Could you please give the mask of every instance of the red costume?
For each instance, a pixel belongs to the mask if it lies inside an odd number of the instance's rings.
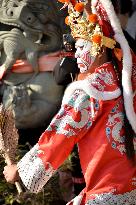
[[[49,179],[53,175],[68,156],[72,150],[74,145],[78,143],[79,154],[81,165],[85,180],[86,186],[84,190],[68,204],[73,205],[136,205],[136,166],[127,157],[125,146],[125,142],[126,138],[125,133],[125,120],[127,115],[129,123],[136,134],[136,123],[135,103],[136,89],[135,66],[132,62],[132,56],[127,42],[124,36],[110,0],[93,0],[75,1],[59,0],[68,6],[69,15],[68,22],[71,28],[71,34],[76,39],[76,53],[77,63],[81,73],[85,74],[85,78],[76,82],[71,83],[66,90],[64,96],[60,110],[52,120],[50,124],[40,138],[38,143],[21,159],[17,165],[20,178],[27,189],[35,193],[39,192]],[[118,56],[118,60],[122,60],[122,82],[123,94],[120,88],[117,76],[112,63],[108,62],[102,65],[100,62],[105,62],[105,60],[98,62],[104,56],[102,51],[107,52],[106,48],[113,50],[118,42],[120,46],[122,55]],[[94,70],[93,63],[101,65]],[[89,13],[90,5],[91,3],[93,15]],[[7,172],[5,169],[5,174],[8,180]]]
[[[61,108],[58,113],[53,119],[48,127],[40,138],[38,143],[24,156],[18,164],[18,168],[19,174],[26,188],[35,193],[39,192],[54,173],[68,156],[72,150],[74,145],[78,142],[79,153],[81,165],[86,183],[86,187],[79,196],[67,204],[80,205],[78,204],[86,205],[107,204],[132,205],[136,204],[136,168],[126,156],[126,152],[124,142],[124,109],[123,100],[116,75],[112,64],[108,62],[97,68],[93,74],[88,74],[85,79],[73,83],[66,89]]]

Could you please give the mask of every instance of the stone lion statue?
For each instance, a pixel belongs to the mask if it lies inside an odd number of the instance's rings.
[[[60,11],[61,5],[55,0],[0,0],[0,78],[1,80],[0,91],[2,102],[6,108],[11,107],[14,114],[17,128],[20,129],[36,128],[42,126],[47,126],[53,116],[59,109],[63,94],[64,87],[56,84],[53,75],[53,70],[60,57],[62,45],[62,35],[67,32],[67,28],[64,23],[64,20],[67,14],[67,10]]]

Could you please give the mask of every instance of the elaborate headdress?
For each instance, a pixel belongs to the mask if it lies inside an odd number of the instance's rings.
[[[85,39],[92,42],[91,55],[95,56],[100,52],[103,45],[107,47],[112,49],[115,47],[116,41],[108,36],[104,35],[102,28],[99,21],[100,21],[99,17],[95,14],[90,13],[89,15],[86,10],[87,4],[88,2],[87,1],[77,2],[74,0],[58,0],[65,3],[65,5],[68,5],[68,11],[69,15],[66,19],[66,24],[68,24],[69,25],[71,29],[71,33],[74,38],[80,38]]]
[[[71,30],[71,34],[72,34],[74,38],[83,38],[88,40],[93,43],[91,54],[96,55],[100,52],[102,47],[105,46],[109,48],[113,49],[116,43],[119,43],[122,51],[122,81],[124,101],[125,108],[128,120],[136,134],[136,108],[133,107],[136,106],[136,67],[134,68],[132,61],[132,57],[130,49],[127,41],[124,35],[120,24],[112,4],[110,0],[77,0],[79,1],[73,0],[58,0],[68,5],[68,9],[69,15],[66,20],[66,24],[70,25]],[[132,69],[133,71],[133,77],[132,74]],[[133,87],[132,85],[133,82]]]

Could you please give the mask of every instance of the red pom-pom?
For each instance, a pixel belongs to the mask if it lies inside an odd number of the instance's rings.
[[[97,34],[93,35],[91,40],[95,43],[100,44],[102,39],[101,35]]]
[[[76,11],[80,13],[83,12],[84,8],[84,5],[81,1],[80,3],[76,3],[75,7],[74,8]]]
[[[68,25],[69,25],[69,17],[68,15],[65,19],[65,24]]]
[[[95,14],[90,14],[88,17],[89,22],[93,23],[97,23],[98,21],[98,16]]]

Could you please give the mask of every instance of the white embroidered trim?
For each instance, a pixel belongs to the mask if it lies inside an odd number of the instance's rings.
[[[120,96],[121,94],[121,93],[120,89],[116,89],[116,90],[111,92],[105,91],[100,91],[98,90],[89,83],[89,79],[84,79],[86,80],[82,80],[74,82],[69,85],[65,91],[64,98],[63,96],[62,104],[63,104],[67,103],[72,94],[76,91],[74,90],[81,90],[87,93],[89,96],[95,98],[93,99],[102,100],[111,100],[116,98]]]
[[[136,115],[134,109],[133,102],[133,98],[134,94],[132,88],[131,80],[132,70],[132,56],[129,55],[131,55],[127,50],[127,49],[124,44],[122,47],[124,47],[123,50],[125,50],[124,55],[125,55],[123,60],[123,64],[122,79],[123,91],[124,99],[124,103],[127,116],[130,123],[132,127],[136,134]],[[118,42],[120,40],[121,42],[121,36],[118,35],[116,38],[118,38]]]
[[[123,64],[122,79],[123,91],[124,99],[124,103],[127,116],[130,123],[134,131],[136,132],[136,114],[134,110],[133,103],[133,93],[131,80],[132,72],[132,58],[130,50],[130,48],[126,39],[121,28],[121,26],[117,17],[117,15],[116,15],[112,4],[111,1],[107,0],[100,0],[101,3],[106,11],[112,27],[115,33],[114,39],[120,44],[123,51]],[[91,3],[93,10],[96,14],[96,11],[95,6],[97,1],[96,0],[92,0]]]
[[[127,192],[123,194],[114,195],[113,193],[96,194],[90,196],[96,197],[93,199],[88,200],[88,202],[84,205],[136,205],[136,189],[130,192]]]
[[[45,171],[45,167],[41,159],[37,157],[38,151],[39,151],[38,149],[39,145],[37,143],[19,162],[17,165],[18,169],[19,175],[20,176],[23,183],[28,190],[33,193],[36,193],[40,191],[46,183],[51,177],[54,173],[55,171],[49,162],[48,164],[47,162],[47,167],[48,167]]]

